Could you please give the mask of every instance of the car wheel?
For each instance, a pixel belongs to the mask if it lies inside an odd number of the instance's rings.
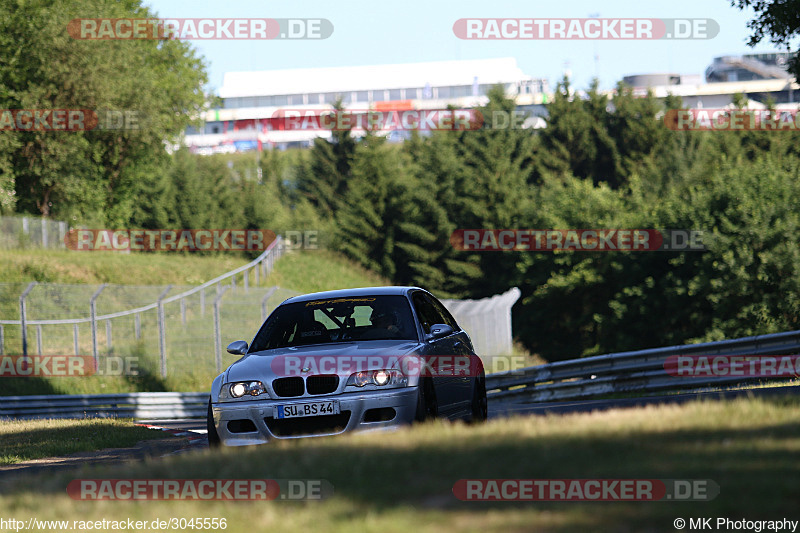
[[[436,417],[438,412],[438,406],[432,381],[429,379],[423,379],[418,389],[418,396],[415,420],[421,422]]]
[[[207,420],[207,435],[210,448],[216,448],[220,446],[221,442],[215,426],[213,417],[211,404],[211,400],[209,399],[208,407]]]
[[[486,390],[485,374],[481,373],[476,379],[473,389],[472,402],[472,413],[471,422],[478,423],[485,421],[488,416],[488,402]]]

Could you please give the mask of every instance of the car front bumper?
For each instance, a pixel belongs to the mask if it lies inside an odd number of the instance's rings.
[[[387,429],[413,422],[416,412],[418,387],[405,387],[397,389],[367,391],[363,392],[281,399],[250,400],[212,403],[212,413],[216,429],[222,443],[228,446],[254,445],[267,443],[273,440],[333,435],[349,431]],[[340,415],[312,416],[278,420],[273,418],[273,406],[278,405],[288,405],[332,400],[339,401]],[[390,420],[364,421],[368,410],[373,419],[377,413],[390,413],[393,408],[394,416]],[[242,429],[248,423],[243,421],[250,421],[254,427]]]

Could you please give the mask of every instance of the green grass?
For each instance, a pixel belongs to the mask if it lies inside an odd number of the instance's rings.
[[[268,285],[276,285],[303,293],[317,292],[321,291],[370,286],[382,286],[391,285],[390,281],[360,266],[338,254],[324,249],[287,253],[278,261],[275,271],[269,276]]]
[[[0,425],[0,465],[7,465],[35,459],[66,455],[78,452],[91,451],[107,448],[119,448],[130,447],[143,440],[159,439],[170,435],[166,432],[133,425],[131,421],[122,419],[72,420],[25,420],[3,421]]]
[[[110,357],[134,357],[138,372],[137,376],[106,376],[41,378],[2,378],[2,395],[61,394],[86,394],[149,391],[205,391],[217,373],[214,350],[213,303],[215,290],[207,289],[204,304],[199,293],[186,299],[186,324],[182,321],[180,305],[176,302],[165,306],[168,376],[162,380],[160,373],[160,352],[155,309],[140,314],[142,338],[135,339],[135,317],[128,316],[111,320],[113,348],[108,349],[105,320],[98,324],[98,346],[101,362]],[[46,278],[63,283],[74,282],[79,274],[85,275],[86,283],[144,283],[149,287],[109,286],[102,294],[97,305],[100,314],[135,308],[154,302],[162,290],[157,285],[176,284],[171,296],[244,264],[246,258],[189,256],[162,254],[134,254],[16,251],[2,257],[0,262],[39,266]],[[278,260],[272,273],[256,287],[254,271],[250,276],[250,289],[245,293],[241,274],[235,288],[226,293],[220,307],[222,347],[237,339],[251,340],[263,321],[261,303],[268,287],[277,285],[281,288],[267,301],[267,314],[286,298],[299,293],[363,286],[386,285],[388,281],[329,251],[289,252]],[[85,317],[89,315],[89,300],[94,288],[74,284],[51,292],[45,287],[36,288],[29,299],[30,319],[43,312],[50,313],[47,318]],[[73,325],[48,325],[42,327],[42,350],[45,355],[74,354]],[[0,316],[18,318],[18,294],[25,288],[25,282],[0,291]],[[21,354],[20,327],[6,326],[4,332],[5,354]],[[92,354],[92,339],[90,323],[78,325],[78,347],[81,354]],[[28,327],[31,351],[36,351],[36,328]],[[222,352],[222,369],[239,358]],[[4,268],[6,277],[14,277]]]
[[[55,283],[99,284],[104,283],[131,285],[198,285],[248,262],[243,256],[229,255],[198,255],[167,253],[147,253],[83,252],[67,250],[24,250],[0,250],[0,283],[26,283],[31,281]]]
[[[388,433],[352,434],[333,438],[286,441],[263,447],[192,453],[141,464],[89,470],[67,475],[29,478],[3,488],[0,503],[10,516],[78,520],[119,517],[150,520],[166,517],[226,517],[229,532],[262,530],[359,532],[528,531],[671,531],[676,517],[722,517],[756,519],[798,518],[797,502],[800,498],[800,413],[797,398],[694,403],[561,416],[523,417],[495,420],[479,427],[439,422]],[[334,487],[334,497],[321,502],[249,502],[73,501],[65,493],[65,485],[74,478],[220,478],[327,479]],[[720,486],[720,495],[710,502],[461,502],[452,495],[453,483],[464,478],[572,479],[576,478],[637,479],[711,479]]]

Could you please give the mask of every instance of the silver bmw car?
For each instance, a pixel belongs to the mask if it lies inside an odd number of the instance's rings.
[[[277,439],[332,435],[348,431],[388,428],[436,417],[482,422],[488,416],[484,369],[467,333],[461,329],[446,308],[427,291],[414,287],[374,287],[323,292],[294,297],[283,302],[269,316],[251,342],[235,341],[228,346],[229,353],[243,356],[213,381],[207,419],[209,443],[213,446],[223,444],[229,446],[262,444]]]

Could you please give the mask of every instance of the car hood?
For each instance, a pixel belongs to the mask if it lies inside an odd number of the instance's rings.
[[[376,340],[355,342],[335,343],[276,349],[250,353],[230,366],[226,372],[225,382],[255,380],[270,381],[275,378],[290,375],[300,375],[301,369],[308,368],[307,374],[334,373],[346,378],[354,371],[367,369],[366,366],[385,368],[384,364],[390,364],[405,355],[415,352],[421,345],[415,341]]]

